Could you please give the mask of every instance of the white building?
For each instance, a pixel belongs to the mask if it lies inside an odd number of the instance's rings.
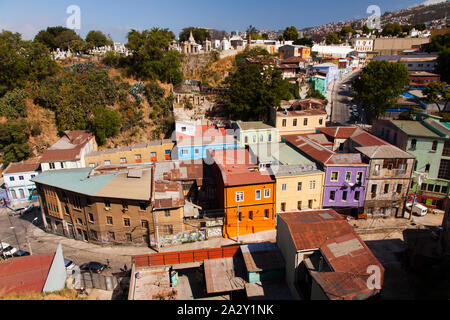
[[[359,52],[372,52],[374,48],[374,39],[370,38],[366,38],[360,37],[362,38],[356,38],[352,39],[352,44],[355,50]]]
[[[85,131],[66,131],[63,137],[51,147],[44,152],[40,160],[42,172],[53,170],[84,168],[86,167],[85,159],[85,155],[98,150],[98,146],[94,136],[92,133]]]
[[[312,52],[316,52],[319,56],[327,56],[339,58],[346,58],[350,53],[355,51],[355,49],[349,46],[330,46],[318,45],[314,45],[312,48]]]
[[[3,172],[4,184],[8,194],[8,196],[13,206],[23,202],[29,201],[31,198],[36,196],[34,192],[36,188],[34,182],[29,181],[41,173],[40,167],[39,158],[35,158],[37,159],[32,159],[25,162],[11,163]]]

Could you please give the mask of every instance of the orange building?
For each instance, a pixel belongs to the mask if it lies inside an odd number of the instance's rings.
[[[268,172],[261,172],[257,163],[256,158],[252,159],[248,150],[244,149],[233,150],[215,151],[211,152],[211,157],[214,162],[212,165],[217,184],[217,195],[220,207],[224,209],[225,215],[223,234],[224,238],[234,238],[238,236],[272,230],[276,229],[275,200],[276,182]]]

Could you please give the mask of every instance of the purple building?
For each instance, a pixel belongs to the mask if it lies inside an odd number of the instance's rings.
[[[323,208],[332,208],[341,213],[348,214],[355,216],[364,211],[364,206],[366,190],[366,182],[369,164],[363,162],[362,155],[355,153],[337,153],[313,140],[301,135],[282,136],[286,143],[294,147],[307,157],[316,162],[325,172],[325,176],[323,200]]]

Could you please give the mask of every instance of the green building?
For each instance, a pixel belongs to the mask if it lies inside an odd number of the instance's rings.
[[[327,91],[327,77],[323,75],[317,74],[316,74],[311,77],[306,79],[306,80],[310,85],[311,89],[317,90],[318,91],[323,95],[325,95]]]
[[[414,156],[416,159],[412,185],[410,189],[410,200],[415,194],[419,202],[430,208],[445,209],[450,187],[450,146],[449,142],[450,130],[444,123],[440,122],[440,118],[419,114],[416,121],[408,120],[380,120],[375,123],[373,129],[374,134],[407,152]],[[421,187],[418,186],[419,176],[423,179]]]

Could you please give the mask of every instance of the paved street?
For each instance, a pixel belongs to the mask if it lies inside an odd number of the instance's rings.
[[[331,109],[331,115],[332,113],[331,121],[336,125],[346,125],[351,124],[351,113],[350,108],[353,104],[348,100],[351,96],[351,89],[350,87],[355,78],[359,76],[360,70],[357,70],[347,75],[342,79],[334,82],[330,87],[327,93],[327,97],[330,102],[329,106]],[[341,87],[344,85],[348,86],[345,88]]]

